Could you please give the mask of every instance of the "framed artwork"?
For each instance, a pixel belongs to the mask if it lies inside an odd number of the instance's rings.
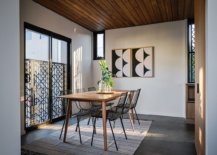
[[[131,49],[116,49],[118,50],[113,50],[112,53],[112,72],[114,76],[119,77],[131,77],[131,62],[130,62]]]
[[[144,47],[140,48],[134,48],[122,49],[118,49],[112,50],[112,73],[114,77],[153,77],[154,75],[154,47]]]

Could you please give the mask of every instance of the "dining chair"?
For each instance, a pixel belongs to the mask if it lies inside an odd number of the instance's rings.
[[[93,102],[91,102],[92,106],[101,107],[102,107],[101,103]],[[97,90],[96,87],[90,87],[89,86],[88,91],[96,91]],[[110,102],[106,104],[106,106],[110,106],[110,107],[115,103],[110,103]]]
[[[78,110],[79,111],[74,114],[72,114],[72,116],[76,116],[77,120],[77,123],[75,131],[77,131],[78,129],[80,142],[82,144],[81,134],[80,129],[80,121],[82,117],[85,117],[90,115],[91,107],[92,106],[83,106],[86,104],[81,105],[80,102],[76,101],[75,100],[75,104]],[[73,92],[75,93],[79,93],[85,91],[84,89],[77,89]],[[59,139],[61,139],[62,134],[65,123],[65,119],[61,130],[61,131]]]
[[[103,108],[102,107],[102,104],[100,103],[95,102],[91,102],[92,108],[99,109]],[[90,87],[89,86],[88,91],[96,91],[97,90],[96,87]],[[111,108],[114,103],[107,103],[106,106]],[[89,117],[87,125],[89,125],[91,117]]]
[[[129,116],[130,120],[131,126],[134,132],[134,127],[133,120],[130,114],[131,113],[129,113],[133,98],[135,94],[135,91],[133,90],[128,92],[128,97],[126,101],[126,102],[121,101],[123,100],[119,100],[117,105],[111,108],[111,111],[117,111],[121,113],[122,114],[122,118],[123,120],[123,115],[128,113],[130,117]],[[115,120],[114,123],[113,128],[115,128]],[[123,107],[124,106],[124,109],[122,109]],[[123,105],[124,103],[125,105]]]
[[[132,113],[132,115],[134,110],[136,117],[138,121],[139,126],[140,124],[140,122],[138,116],[136,112],[136,108],[135,110],[138,100],[141,90],[142,89],[136,89],[138,90],[133,90],[129,92],[130,94],[128,95],[130,95],[127,101],[126,102],[125,109],[123,111],[122,115],[126,114],[127,112],[129,115],[130,122],[133,132],[134,130],[134,122],[133,118],[134,119],[131,114]],[[121,103],[119,104],[118,104],[114,107],[112,108],[115,109],[120,107],[120,108],[122,107],[122,103]],[[115,120],[114,122],[114,128],[115,126]],[[130,112],[131,110],[131,113]]]
[[[129,106],[131,110],[134,110],[136,117],[138,121],[139,126],[140,125],[140,121],[138,115],[136,111],[136,108],[138,101],[141,90],[142,89],[137,89],[134,93],[132,100],[132,103],[126,106]]]
[[[124,126],[122,118],[122,113],[125,108],[125,104],[122,104],[122,108],[120,112],[119,110],[120,108],[115,109],[117,110],[110,110],[112,109],[107,110],[106,120],[110,121],[109,122],[112,133],[113,138],[115,143],[116,149],[118,152],[118,149],[115,137],[111,123],[111,122],[116,120],[119,119],[120,119],[120,120],[125,137],[127,140],[127,137]],[[93,128],[92,138],[91,142],[91,146],[92,146],[95,132],[96,128],[96,119],[98,118],[102,118],[102,113],[100,110],[99,112],[91,113],[91,116],[94,117]],[[126,102],[128,98],[128,94],[126,91],[124,94],[123,92],[121,96],[120,97],[119,102],[123,103],[127,103]]]

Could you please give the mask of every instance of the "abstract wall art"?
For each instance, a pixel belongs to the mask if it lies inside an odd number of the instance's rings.
[[[130,60],[131,50],[129,49],[116,49],[118,50],[113,50],[112,53],[112,72],[114,76],[119,77],[131,77],[131,68],[130,64],[131,66]]]
[[[152,47],[143,47],[141,48],[134,48],[122,49],[118,49],[112,50],[112,72],[114,77],[153,77],[154,75],[154,48]]]

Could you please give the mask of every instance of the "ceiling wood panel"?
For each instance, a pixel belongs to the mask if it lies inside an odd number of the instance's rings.
[[[120,28],[127,27],[143,25],[172,21],[180,20],[194,17],[194,0],[32,0],[43,6],[80,25],[92,31],[100,31],[110,29]]]
[[[161,11],[159,7],[159,2],[157,0],[153,0],[151,1],[152,7],[155,13],[155,17],[157,22],[161,22],[163,17],[163,14],[162,16]]]
[[[152,3],[153,0],[143,0],[143,2],[146,7],[147,14],[151,17],[151,20],[147,22],[151,24],[152,23],[157,23],[159,19],[158,19],[154,10],[157,9],[158,11],[159,8],[158,7],[156,8],[155,9]]]
[[[171,19],[175,20],[176,18],[177,16],[178,18],[178,0],[171,0],[171,4],[172,8],[171,7],[172,11],[172,14],[173,18]],[[192,0],[192,2],[193,2],[193,1]],[[190,16],[189,15],[189,17],[190,17]],[[192,17],[193,17],[193,16],[192,15]]]

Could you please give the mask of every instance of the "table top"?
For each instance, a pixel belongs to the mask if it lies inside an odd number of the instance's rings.
[[[112,93],[109,93],[103,94],[96,91],[89,91],[87,92],[78,93],[59,96],[60,98],[64,98],[69,99],[73,101],[86,101],[90,102],[88,101],[103,102],[107,102],[115,99],[119,97],[120,97],[123,92],[121,91],[112,91]]]

